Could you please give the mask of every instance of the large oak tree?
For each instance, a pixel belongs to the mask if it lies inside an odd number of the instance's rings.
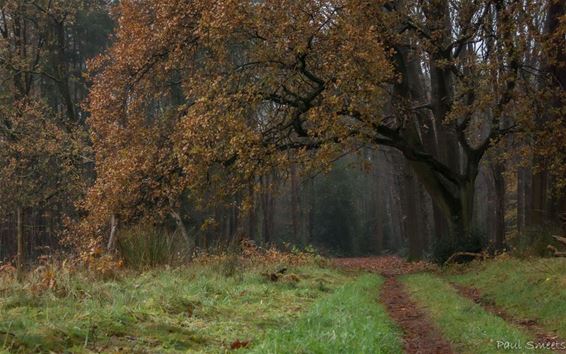
[[[89,199],[91,212],[100,223],[118,212],[124,219],[173,210],[187,192],[209,196],[212,188],[224,196],[238,193],[261,175],[292,162],[315,168],[325,167],[338,153],[363,146],[389,146],[401,151],[449,225],[444,237],[466,237],[471,231],[476,178],[485,152],[511,132],[527,129],[540,108],[537,77],[541,71],[526,60],[525,52],[540,57],[540,16],[544,13],[545,1],[479,0],[475,1],[275,0],[253,1],[231,0],[166,0],[126,1],[121,1],[116,42],[106,55],[99,58],[92,67],[97,74],[90,98],[94,146],[97,156],[98,179]]]

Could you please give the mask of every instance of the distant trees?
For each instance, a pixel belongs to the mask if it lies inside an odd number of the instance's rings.
[[[53,116],[41,102],[36,103],[29,98],[20,100],[0,111],[6,123],[6,136],[0,140],[0,198],[2,202],[0,209],[3,215],[10,214],[14,215],[16,222],[18,265],[22,265],[24,261],[24,226],[25,218],[33,208],[48,208],[55,205],[61,206],[68,205],[84,186],[80,180],[82,162],[79,152],[83,149],[81,137],[73,131],[66,131],[51,120]]]
[[[543,35],[546,41],[540,49],[545,55],[537,62],[538,68],[542,74],[539,79],[538,84],[547,88],[545,99],[547,104],[535,120],[536,132],[534,136],[534,143],[535,149],[532,174],[529,182],[530,186],[525,211],[526,215],[525,222],[526,226],[546,226],[550,223],[556,223],[558,214],[566,212],[566,199],[561,195],[566,185],[566,155],[564,154],[566,113],[566,42],[564,38],[566,31],[566,26],[563,20],[566,13],[566,5],[561,1],[549,1],[543,24]]]
[[[77,38],[77,33],[86,31],[80,22],[96,11],[97,2],[9,0],[2,2],[0,9],[0,116],[0,211],[2,216],[10,216],[17,222],[13,231],[17,236],[18,265],[23,264],[25,253],[25,224],[32,224],[26,217],[39,210],[45,219],[44,224],[51,224],[55,213],[60,219],[62,211],[70,211],[85,188],[88,180],[87,167],[91,159],[87,143],[87,135],[82,123],[84,116],[79,107],[79,101],[85,95],[86,87],[81,75],[85,64],[84,47],[88,46],[91,53],[99,50],[106,44],[104,39],[92,44],[86,37]]]

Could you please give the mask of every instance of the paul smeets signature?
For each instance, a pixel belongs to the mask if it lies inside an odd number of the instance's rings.
[[[524,343],[520,342],[505,341],[499,340],[496,343],[497,349],[510,350],[566,350],[566,342],[556,341],[528,341]]]

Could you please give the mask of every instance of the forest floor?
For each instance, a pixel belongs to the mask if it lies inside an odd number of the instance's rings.
[[[68,352],[73,353],[220,353],[233,351],[259,353],[535,353],[566,352],[566,259],[541,259],[519,260],[506,257],[440,269],[426,262],[408,263],[397,256],[341,259],[299,266],[279,263],[239,267],[231,262],[155,269],[142,272],[122,271],[112,278],[100,279],[87,273],[59,271],[46,283],[45,274],[33,273],[21,284],[0,275],[0,353]],[[273,273],[285,268],[285,274]]]

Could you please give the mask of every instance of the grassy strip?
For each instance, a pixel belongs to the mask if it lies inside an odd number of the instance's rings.
[[[436,276],[429,274],[417,274],[404,277],[403,281],[414,300],[426,310],[443,334],[452,344],[456,353],[485,354],[508,352],[504,350],[502,342],[513,343],[518,343],[525,348],[532,339],[520,330],[507,323],[503,320],[485,311],[478,305],[469,300],[459,296],[451,285]]]
[[[377,301],[379,287],[382,283],[382,279],[374,275],[363,275],[355,283],[346,285],[330,296],[322,299],[315,304],[312,309],[286,330],[273,330],[269,332],[266,340],[253,348],[251,352],[260,353],[398,353],[402,352],[400,331],[393,324],[386,314],[385,310]]]
[[[451,281],[478,288],[482,294],[509,313],[519,318],[537,319],[542,326],[549,330],[554,331],[562,338],[566,338],[566,321],[564,317],[566,313],[566,258],[522,260],[502,258],[491,261],[474,264],[467,268],[465,274],[452,274],[448,276]],[[458,270],[453,268],[452,272]]]
[[[86,274],[60,274],[53,290],[35,291],[32,284],[3,284],[0,296],[0,351],[28,353],[33,351],[86,353],[91,352],[113,352],[121,348],[120,352],[224,352],[234,340],[260,341],[268,330],[288,325],[313,302],[349,281],[347,276],[337,271],[313,266],[288,269],[294,275],[274,283],[260,275],[261,269],[252,269],[229,276],[212,266],[195,266],[179,269],[158,269],[140,274],[121,275],[120,279],[107,281],[97,280]]]

